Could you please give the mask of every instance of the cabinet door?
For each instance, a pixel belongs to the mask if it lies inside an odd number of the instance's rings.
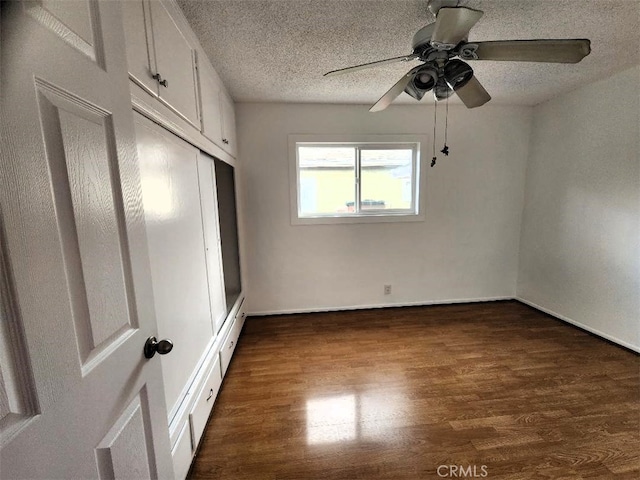
[[[128,69],[130,78],[142,87],[149,93],[157,96],[158,92],[158,83],[153,77],[156,70],[153,48],[149,48],[152,44],[149,21],[149,6],[148,2],[141,0],[128,0],[130,1],[121,2],[123,13],[126,46]]]
[[[165,102],[197,128],[200,129],[200,124],[197,105],[197,95],[195,71],[195,53],[193,48],[174,22],[162,3],[158,1],[151,1],[151,16],[153,27],[153,35],[156,58],[157,72],[167,84],[159,86],[159,95]]]
[[[200,193],[203,218],[204,237],[206,250],[208,283],[213,326],[215,335],[219,331],[226,317],[226,304],[221,246],[218,213],[214,160],[200,151],[198,163],[198,170],[200,182]]]
[[[231,155],[235,158],[237,150],[235,116],[234,104],[232,99],[226,95],[226,93],[221,90],[220,95],[220,101],[222,109],[222,133],[223,149],[227,151]]]
[[[200,84],[202,130],[202,134],[221,147],[226,146],[222,142],[222,113],[220,100],[221,100],[220,94],[221,90],[214,72],[205,59],[198,63],[198,69]]]
[[[135,128],[142,182],[142,190],[159,338],[169,338],[175,343],[171,354],[161,356],[169,418],[173,417],[186,391],[187,384],[213,338],[213,332],[210,311],[205,252],[199,191],[198,162],[199,150],[141,116],[135,113]]]

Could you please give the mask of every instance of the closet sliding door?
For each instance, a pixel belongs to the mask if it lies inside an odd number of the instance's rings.
[[[212,324],[205,240],[200,192],[199,160],[200,152],[193,146],[136,113],[135,126],[142,185],[142,189],[159,338],[170,338],[174,344],[172,353],[161,357],[169,422],[176,414],[216,334]]]
[[[218,333],[226,318],[227,312],[223,271],[223,264],[221,250],[221,242],[218,211],[218,201],[216,189],[216,175],[213,158],[200,151],[198,159],[198,168],[200,187],[200,197],[202,212],[202,222],[204,229],[204,236],[207,265],[209,295],[214,334]]]

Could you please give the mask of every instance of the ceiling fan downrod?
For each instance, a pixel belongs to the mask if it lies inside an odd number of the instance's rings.
[[[427,8],[429,12],[433,15],[434,19],[437,15],[440,8],[447,7],[447,8],[452,7],[460,7],[465,6],[468,2],[468,0],[429,0],[427,3]]]

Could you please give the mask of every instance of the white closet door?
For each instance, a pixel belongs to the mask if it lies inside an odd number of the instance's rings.
[[[210,300],[214,333],[218,333],[226,317],[226,306],[219,223],[218,216],[218,209],[214,163],[214,159],[200,151],[198,163],[202,212],[203,216],[204,236],[205,240]]]
[[[43,2],[3,2],[1,15],[2,153],[0,172],[0,476],[7,479],[98,478],[173,478],[159,355],[147,360],[142,353],[147,337],[157,336],[146,238],[127,75],[120,3],[83,0],[68,2],[48,0]]]
[[[135,126],[142,182],[142,189],[159,336],[173,339],[174,347],[170,355],[162,356],[162,363],[169,420],[175,414],[197,367],[213,339],[213,331],[210,311],[204,239],[199,190],[198,163],[199,150],[138,114],[135,114]]]

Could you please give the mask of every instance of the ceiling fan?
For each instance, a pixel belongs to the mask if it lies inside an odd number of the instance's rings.
[[[491,97],[474,75],[473,70],[464,60],[522,61],[529,62],[577,63],[590,53],[590,39],[553,39],[468,42],[467,38],[471,29],[483,15],[482,11],[461,6],[468,0],[429,0],[427,8],[435,17],[435,21],[418,30],[413,37],[411,54],[372,62],[327,72],[323,76],[329,76],[352,72],[385,64],[418,60],[424,63],[411,69],[370,108],[371,113],[383,110],[403,91],[418,100],[422,99],[425,93],[432,90],[436,100],[446,99],[455,92],[468,109],[478,107],[489,101]]]

